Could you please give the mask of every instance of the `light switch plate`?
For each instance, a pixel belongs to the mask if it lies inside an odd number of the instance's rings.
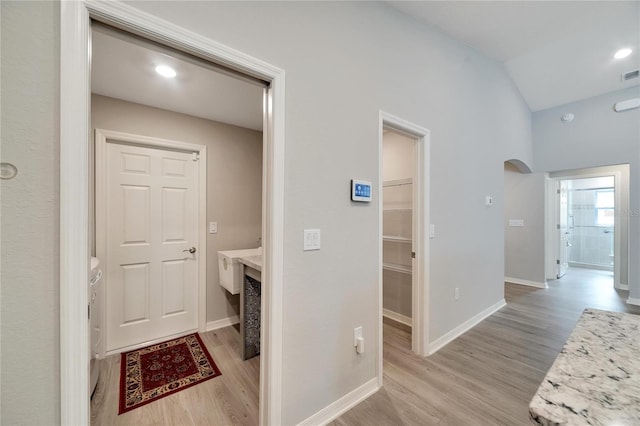
[[[303,250],[305,251],[316,250],[320,250],[321,246],[321,234],[320,229],[304,229],[304,239]]]
[[[214,234],[218,232],[218,227],[217,222],[209,222],[209,232],[210,234]]]
[[[523,227],[524,225],[524,220],[522,219],[510,219],[509,222],[509,226],[512,227]]]
[[[435,238],[435,226],[434,224],[430,224],[429,227],[429,238]]]

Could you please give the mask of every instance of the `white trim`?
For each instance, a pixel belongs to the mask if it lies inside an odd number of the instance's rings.
[[[375,393],[380,389],[376,379],[374,378],[365,383],[316,413],[299,423],[298,426],[311,426],[326,425]]]
[[[630,289],[628,284],[626,284],[620,283],[617,288],[619,290],[629,291]]]
[[[412,270],[412,351],[419,355],[424,355],[428,354],[429,330],[429,266],[430,258],[428,234],[427,230],[430,222],[429,210],[430,190],[430,130],[383,111],[379,111],[379,186],[378,190],[381,195],[384,184],[382,177],[382,149],[384,129],[389,128],[416,140],[415,147],[415,166],[414,175],[411,182],[413,186],[413,250],[416,254]],[[383,348],[382,329],[383,304],[382,299],[382,268],[383,264],[382,245],[382,226],[383,206],[379,203],[379,233],[380,237],[379,258],[380,271],[379,286],[379,335],[378,374],[380,386],[382,384],[382,352]]]
[[[534,287],[539,288],[548,288],[546,281],[544,283],[521,279],[509,277],[504,276],[504,281],[510,283],[514,284]]]
[[[628,304],[639,306],[640,306],[640,298],[633,298],[629,297],[626,302]]]
[[[412,327],[412,318],[398,313],[385,308],[384,310],[383,308],[383,316],[399,323]]]
[[[501,309],[507,304],[504,298],[498,302],[474,316],[439,338],[432,342],[429,346],[429,351],[428,355],[432,355],[443,347],[471,329],[485,319]]]
[[[285,74],[283,70],[123,3],[114,1],[85,1],[61,2],[60,23],[60,206],[60,408],[62,425],[90,424],[89,395],[89,330],[87,318],[87,284],[89,277],[88,214],[88,153],[90,106],[90,17],[144,37],[195,54],[204,59],[220,63],[271,83],[265,103],[264,151],[268,154],[263,160],[263,198],[263,245],[265,249],[263,276],[264,287],[262,316],[264,332],[261,337],[260,402],[260,425],[281,424],[282,408],[282,301],[284,245],[285,107]]]
[[[226,327],[234,325],[239,323],[239,316],[235,316],[229,317],[213,321],[206,322],[206,331],[212,331]]]
[[[90,99],[89,44],[89,13],[79,2],[60,2],[61,31],[60,36],[60,222],[60,412],[62,425],[81,425],[90,423],[89,392],[89,327],[87,315],[89,268],[89,217],[88,164],[90,128],[88,111]]]
[[[206,205],[207,201],[207,183],[206,179],[207,167],[207,147],[202,145],[153,137],[97,128],[95,132],[95,214],[96,218],[95,225],[96,256],[102,261],[104,265],[108,265],[106,233],[107,229],[108,207],[106,199],[107,187],[106,179],[107,167],[106,159],[107,145],[109,141],[142,145],[147,147],[177,149],[183,151],[199,152],[198,166],[198,220],[197,241],[193,244],[197,249],[197,295],[198,299],[197,308],[197,323],[198,331],[204,332],[206,327],[206,274],[207,246],[206,242],[207,230]],[[108,322],[106,320],[106,289],[108,289],[108,266],[103,266],[104,280],[102,301],[105,308],[101,310],[102,314],[103,334],[101,354],[121,353],[124,349],[112,350],[105,353]],[[171,336],[164,336],[158,341],[167,340]]]

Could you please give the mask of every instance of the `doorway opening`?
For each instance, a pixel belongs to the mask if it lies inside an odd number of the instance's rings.
[[[381,199],[379,203],[379,236],[380,240],[379,259],[379,325],[378,382],[382,386],[382,374],[383,328],[396,326],[410,350],[420,355],[429,355],[428,322],[429,292],[429,244],[428,235],[425,231],[429,226],[429,130],[380,111],[379,144],[379,192]]]
[[[89,181],[90,155],[88,137],[91,133],[91,75],[90,71],[91,21],[95,20],[129,33],[132,37],[142,39],[225,72],[240,76],[245,80],[265,82],[266,88],[259,101],[263,133],[261,183],[260,232],[255,239],[263,241],[262,276],[261,320],[262,332],[260,337],[261,355],[259,361],[259,392],[259,413],[254,416],[259,424],[279,424],[281,412],[279,381],[282,357],[280,344],[282,325],[281,311],[271,307],[281,305],[283,233],[284,141],[284,74],[282,70],[218,44],[128,6],[105,3],[70,2],[61,5],[61,154],[61,223],[60,336],[61,358],[61,424],[88,424],[90,420],[89,397],[90,334],[87,313],[89,262],[91,251],[92,222]],[[206,321],[198,321],[198,331],[204,332],[209,325]],[[212,229],[200,216],[198,228]],[[201,235],[201,248],[208,236]],[[199,318],[206,312],[199,310]]]
[[[414,206],[414,186],[416,165],[415,152],[416,139],[385,127],[383,133],[383,189],[381,199],[383,207],[383,234],[382,238],[383,252],[383,311],[384,323],[407,331],[411,337],[412,319],[412,296],[413,260],[415,256],[413,240]]]
[[[547,279],[557,279],[560,286],[565,281],[578,279],[589,280],[620,290],[628,290],[628,218],[620,212],[628,211],[629,187],[629,165],[620,165],[551,173],[547,191],[550,216],[548,234]]]

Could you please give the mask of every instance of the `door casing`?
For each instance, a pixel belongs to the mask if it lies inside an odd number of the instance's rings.
[[[89,194],[88,187],[90,124],[90,51],[91,47],[90,28],[92,19],[222,65],[271,83],[264,97],[263,162],[263,246],[265,251],[262,274],[264,285],[262,304],[262,319],[260,385],[260,424],[281,424],[282,398],[282,303],[284,243],[285,111],[285,74],[283,70],[123,3],[85,0],[61,2],[60,7],[60,332],[60,420],[62,425],[90,424],[89,359],[89,326],[87,318],[89,267]]]
[[[427,129],[385,112],[379,111],[379,146],[378,194],[382,194],[383,188],[383,145],[384,129],[387,128],[416,140],[414,155],[415,163],[413,193],[413,245],[415,253],[414,266],[412,273],[412,351],[421,356],[430,355],[429,344],[429,241],[428,235],[429,221],[430,171],[429,165],[430,157],[430,131]],[[382,240],[383,228],[383,204],[379,202],[379,221],[378,225],[379,245],[378,261],[379,281],[378,292],[379,298],[377,371],[378,385],[382,387],[383,377],[383,294],[382,281],[383,259],[383,244]]]
[[[623,191],[622,186],[622,172],[621,168],[627,165],[617,165],[565,171],[552,172],[547,182],[546,189],[546,203],[550,207],[546,209],[545,255],[546,275],[547,279],[556,279],[556,261],[559,257],[559,245],[557,228],[560,205],[557,190],[560,186],[560,180],[566,180],[601,177],[606,176],[614,176],[615,184],[615,206],[616,216],[620,217],[619,213],[625,210],[624,206],[628,206],[629,192],[628,182]],[[621,284],[621,263],[620,258],[622,251],[622,231],[621,220],[616,220],[614,224],[614,288],[622,290],[628,290],[628,284]],[[629,263],[627,250],[627,268]],[[628,180],[628,171],[625,174]],[[627,244],[629,237],[627,234]]]

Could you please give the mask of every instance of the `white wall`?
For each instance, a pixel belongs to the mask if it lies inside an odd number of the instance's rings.
[[[192,2],[132,2],[134,6],[282,68],[286,70],[285,258],[283,311],[283,424],[296,424],[376,376],[378,322],[378,197],[369,205],[353,205],[349,200],[349,180],[354,177],[370,178],[376,187],[378,180],[378,113],[381,109],[431,130],[431,220],[436,226],[436,238],[431,241],[430,341],[439,337],[502,299],[504,266],[503,160],[517,158],[531,164],[531,114],[500,65],[466,46],[420,24],[384,4],[375,2],[256,2]],[[3,406],[22,415],[22,423],[54,423],[59,421],[58,407],[57,236],[57,93],[58,17],[55,5],[48,3],[17,3],[23,22],[11,28],[17,36],[5,56],[5,10],[15,6],[3,6],[3,106],[9,87],[18,103],[9,111],[18,111],[2,121],[16,130],[15,148],[30,162],[24,173],[29,185],[20,188],[20,212],[10,212],[29,229],[8,262],[33,262],[32,246],[44,251],[38,267],[16,274],[18,285],[3,295],[3,339],[11,338],[11,344],[32,349],[37,368],[7,381],[13,393],[2,392]],[[302,229],[322,228],[322,251],[302,252]],[[368,352],[358,357],[352,347],[353,327],[363,325]],[[3,388],[6,369],[25,365],[3,347]],[[484,195],[494,195],[494,207],[484,207]],[[16,75],[10,86],[4,84],[5,72]],[[454,303],[453,287],[460,287],[461,299]],[[46,320],[33,323],[32,311]],[[5,305],[16,308],[5,315]],[[23,133],[34,134],[24,143]]]
[[[464,45],[416,23],[381,3],[233,2],[195,2],[187,8],[177,3],[135,2],[135,6],[287,70],[286,151],[285,262],[283,314],[284,328],[283,424],[298,423],[375,376],[377,345],[377,200],[365,207],[350,204],[348,186],[351,177],[370,178],[376,186],[378,161],[377,142],[379,108],[432,130],[431,216],[438,237],[431,241],[431,304],[430,339],[437,338],[502,299],[504,266],[503,196],[503,160],[516,157],[530,162],[530,112],[499,65]],[[323,250],[302,252],[302,229],[321,228]],[[362,356],[357,356],[351,345],[353,328],[362,324],[369,350]],[[493,195],[496,203],[491,209],[484,206],[484,195]],[[454,302],[453,287],[461,287],[461,300]]]
[[[1,137],[2,161],[13,163],[18,169],[18,174],[13,180],[0,180],[1,208],[1,285],[0,304],[1,368],[0,375],[1,413],[0,424],[49,425],[59,423],[59,263],[59,191],[58,96],[57,89],[59,77],[59,6],[53,2],[15,2],[1,1],[1,10]]]
[[[207,145],[207,222],[218,221],[218,234],[207,234],[207,321],[213,321],[239,315],[239,295],[233,296],[219,285],[217,254],[218,250],[226,250],[257,247],[261,231],[262,161],[262,132],[247,129],[115,99],[98,95],[92,95],[92,129],[98,128],[198,144]]]
[[[546,173],[521,173],[516,167],[509,163],[504,164],[504,177],[505,181],[504,192],[505,201],[504,205],[505,217],[505,277],[545,285],[545,191]],[[524,220],[524,227],[510,227],[509,219]]]
[[[536,171],[552,172],[629,163],[629,207],[621,212],[622,220],[628,220],[629,231],[629,272],[628,281],[631,298],[640,299],[640,239],[636,237],[640,234],[640,109],[618,113],[613,111],[614,103],[634,97],[640,96],[640,86],[595,97],[585,100],[539,112],[533,113],[534,163]],[[577,117],[572,123],[562,124],[560,117],[569,111]],[[556,173],[551,176],[567,175],[563,173]]]

